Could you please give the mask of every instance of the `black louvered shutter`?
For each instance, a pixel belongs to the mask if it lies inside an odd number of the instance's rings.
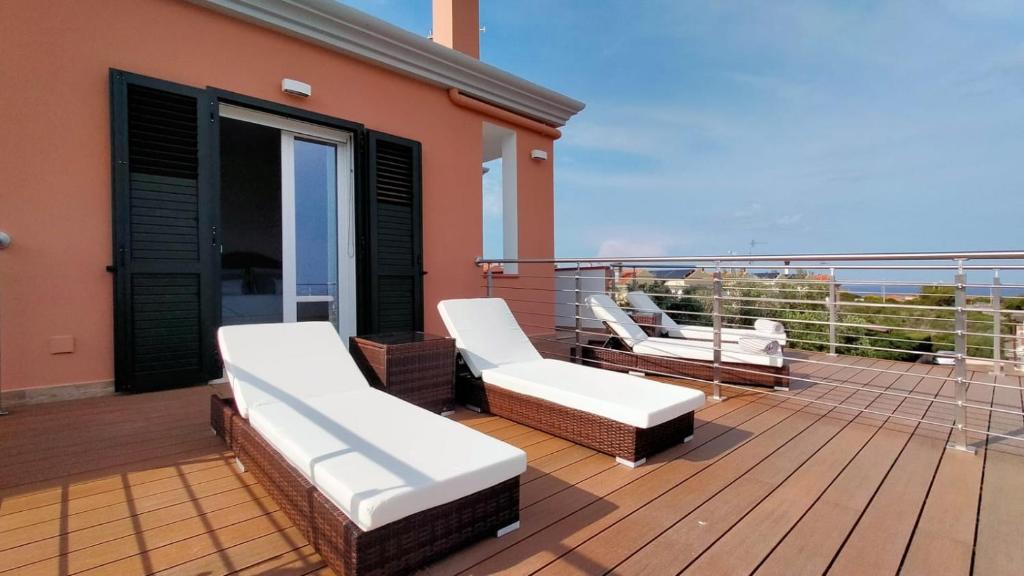
[[[423,321],[422,286],[423,267],[422,263],[420,146],[418,142],[370,131],[368,135],[368,203],[369,209],[367,230],[368,252],[367,281],[362,284],[368,293],[365,299],[368,318],[362,324],[365,332],[386,332],[422,330]]]
[[[112,70],[111,77],[113,143],[115,316],[115,365],[117,390],[139,392],[208,381],[215,369],[213,350],[213,270],[211,201],[207,178],[204,120],[210,118],[204,91]]]

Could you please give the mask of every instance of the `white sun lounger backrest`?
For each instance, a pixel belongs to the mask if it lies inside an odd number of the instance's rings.
[[[443,300],[438,303],[438,309],[449,334],[456,340],[456,344],[472,373],[479,378],[484,370],[511,363],[541,360],[541,356],[521,328],[504,300],[497,298]]]
[[[368,388],[369,384],[355,363],[332,324],[325,322],[301,322],[226,326],[218,329],[218,341],[225,368],[239,413],[247,419],[250,408],[266,403],[302,401],[327,394]]]
[[[627,299],[630,305],[635,309],[642,312],[659,314],[660,322],[661,327],[668,333],[681,327],[651,299],[645,292],[638,291],[627,292]]]
[[[604,294],[595,294],[587,297],[587,302],[596,318],[606,323],[625,344],[631,348],[637,344],[647,339],[646,333],[608,296]]]

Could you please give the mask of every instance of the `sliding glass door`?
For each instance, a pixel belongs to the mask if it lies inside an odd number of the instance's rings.
[[[237,182],[222,181],[222,214],[225,252],[222,259],[222,318],[224,324],[261,322],[330,321],[344,338],[356,334],[355,295],[354,199],[351,178],[351,139],[348,133],[261,112],[221,104],[220,115],[234,122],[222,122],[222,128],[260,134],[272,129],[277,145],[275,151],[265,144],[261,152],[251,151],[236,162],[241,165]],[[222,165],[231,154],[222,131]],[[255,265],[249,253],[262,250]],[[243,145],[252,147],[253,139],[246,138]],[[277,170],[268,168],[269,163],[278,166]],[[232,127],[232,123],[249,125]],[[252,175],[261,174],[257,182]]]

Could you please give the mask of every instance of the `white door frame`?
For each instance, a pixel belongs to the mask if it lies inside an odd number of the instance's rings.
[[[336,159],[338,284],[338,331],[347,345],[349,336],[356,335],[356,265],[353,160],[352,133],[229,104],[219,104],[220,116],[281,129],[281,177],[283,322],[297,321],[297,306],[299,302],[333,300],[328,296],[297,296],[296,289],[294,142],[296,137],[334,145],[337,152]]]

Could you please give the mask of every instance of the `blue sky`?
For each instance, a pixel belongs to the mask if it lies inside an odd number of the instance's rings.
[[[1024,245],[1024,3],[1011,1],[825,2],[481,0],[482,60],[588,103],[585,110],[569,122],[556,146],[556,253],[560,256],[617,256],[746,253],[756,239],[755,253],[1015,249]],[[424,36],[430,29],[430,0],[354,0],[347,3]],[[485,252],[495,254],[497,237],[488,237]]]

